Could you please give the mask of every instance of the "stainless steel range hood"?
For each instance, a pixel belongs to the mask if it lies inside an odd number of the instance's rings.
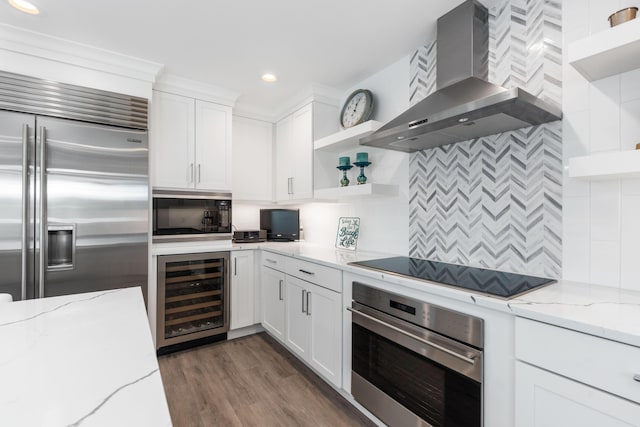
[[[437,20],[437,91],[386,124],[373,134],[360,140],[360,144],[407,152],[412,152],[540,124],[561,119],[562,115],[560,108],[544,101],[520,88],[508,89],[488,82],[488,10],[476,0],[468,0]]]

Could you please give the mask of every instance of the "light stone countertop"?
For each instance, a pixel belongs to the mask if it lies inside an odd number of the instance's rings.
[[[616,341],[640,347],[640,292],[622,290],[617,288],[560,280],[556,283],[546,286],[510,300],[505,300],[430,282],[404,278],[396,275],[374,271],[348,264],[352,262],[388,257],[398,255],[363,251],[352,251],[318,246],[303,242],[293,242],[287,243],[273,242],[242,244],[231,244],[227,243],[224,249],[213,250],[241,250],[260,249],[317,263],[375,279],[384,281],[422,292],[427,299],[429,294],[441,296],[504,312]],[[174,253],[180,248],[176,244],[169,246],[162,248],[154,247],[153,254]],[[211,250],[212,246],[204,244],[200,248]],[[183,248],[195,249],[199,247],[191,245]]]
[[[140,287],[116,290],[87,293],[0,304],[0,425],[16,427],[23,426],[172,426]]]
[[[518,316],[528,318],[612,340],[640,347],[640,292],[623,290],[616,288],[566,281],[559,282],[509,301],[508,305],[511,311]]]

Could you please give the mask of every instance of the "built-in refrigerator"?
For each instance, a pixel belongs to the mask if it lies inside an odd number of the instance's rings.
[[[7,73],[0,73],[0,293],[10,293],[16,300],[136,286],[141,286],[146,297],[147,277],[149,187],[148,179],[147,100],[39,80]]]

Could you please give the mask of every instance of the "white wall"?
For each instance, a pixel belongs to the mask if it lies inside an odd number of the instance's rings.
[[[393,184],[399,185],[399,196],[390,198],[356,199],[352,202],[339,204],[319,203],[308,204],[301,207],[301,219],[305,232],[305,240],[311,243],[327,246],[334,246],[339,216],[360,216],[361,222],[358,249],[395,254],[408,254],[408,224],[409,220],[408,185],[409,156],[404,153],[361,146],[357,151],[367,151],[372,165],[365,170],[369,182]],[[343,100],[356,89],[370,89],[374,96],[375,107],[372,119],[383,122],[389,121],[409,107],[409,55],[355,85],[344,93]],[[350,173],[351,185],[355,185],[355,178],[357,174],[355,167]],[[336,187],[339,178],[336,174]],[[354,152],[347,155],[355,156]]]
[[[567,45],[573,41],[601,31],[606,31],[608,27],[607,16],[625,6],[640,6],[640,1],[614,0],[564,0],[563,6],[564,47],[563,76],[563,161],[565,166],[563,205],[563,277],[567,279],[629,289],[640,290],[640,179],[618,179],[610,181],[593,182],[569,179],[566,170],[569,158],[605,151],[633,150],[640,139],[640,69],[594,82],[587,82],[567,61]]]
[[[383,122],[387,122],[408,108],[409,104],[409,95],[410,57],[407,55],[399,60],[376,73],[355,85],[344,93],[342,100],[343,103],[349,94],[358,89],[368,89],[372,92],[375,104],[372,119]]]
[[[404,153],[367,147],[363,147],[347,154],[355,157],[355,151],[367,151],[372,165],[365,170],[369,182],[399,185],[399,196],[369,199],[358,199],[348,203],[312,203],[297,205],[278,205],[282,208],[299,208],[301,225],[304,230],[304,239],[308,243],[331,247],[335,245],[336,232],[339,218],[345,216],[355,216],[361,219],[360,235],[357,249],[395,254],[408,254],[408,231],[409,209],[408,196],[409,156]],[[359,83],[344,93],[343,100],[355,89],[364,88],[372,91],[377,106],[374,111],[373,119],[386,122],[409,107],[409,55],[405,57]],[[271,207],[276,205],[259,205],[248,203],[235,203],[233,207],[233,223],[239,229],[254,229],[259,227],[259,209]],[[352,185],[355,185],[356,169],[351,170]],[[336,174],[335,186],[338,186],[339,174]],[[338,153],[335,158],[336,166],[338,161]]]

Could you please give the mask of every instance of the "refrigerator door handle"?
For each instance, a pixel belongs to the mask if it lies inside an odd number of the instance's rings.
[[[26,300],[27,296],[27,288],[28,236],[28,227],[29,219],[28,208],[29,204],[28,173],[28,140],[29,126],[25,123],[22,128],[22,219],[21,242],[21,296],[22,300]]]
[[[47,243],[48,231],[46,222],[47,218],[46,189],[46,128],[43,126],[40,127],[40,152],[39,183],[40,202],[39,223],[39,235],[40,245],[39,268],[39,293],[38,297],[42,298],[44,295],[45,275],[47,263]]]

